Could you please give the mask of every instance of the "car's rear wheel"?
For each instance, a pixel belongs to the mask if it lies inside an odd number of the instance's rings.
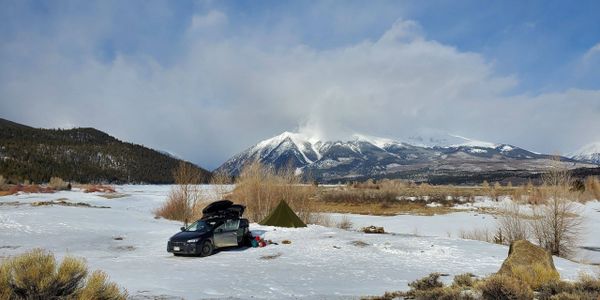
[[[200,251],[200,256],[205,257],[205,256],[209,256],[213,253],[214,249],[214,247],[211,241],[209,240],[207,240],[202,243]]]

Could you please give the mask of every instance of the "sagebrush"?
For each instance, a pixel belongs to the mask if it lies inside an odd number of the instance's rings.
[[[100,271],[94,271],[90,276],[84,260],[71,257],[65,257],[62,262],[58,263],[53,254],[40,249],[35,249],[31,251],[15,257],[4,260],[0,266],[0,299],[79,299],[86,300],[90,299],[123,300],[127,298],[127,293],[114,283],[109,281],[107,275]]]

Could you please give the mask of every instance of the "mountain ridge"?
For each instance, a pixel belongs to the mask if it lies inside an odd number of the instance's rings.
[[[279,135],[262,141],[235,155],[214,171],[223,171],[233,176],[238,176],[245,164],[254,161],[259,161],[276,169],[288,167],[294,168],[297,174],[301,174],[319,181],[328,182],[359,180],[371,178],[403,178],[417,180],[426,180],[433,176],[448,176],[501,171],[522,171],[537,173],[547,170],[551,164],[554,156],[536,153],[508,144],[500,144],[478,141],[459,136],[451,136],[463,142],[455,142],[447,146],[433,146],[415,145],[390,139],[355,134],[353,140],[343,141],[323,141],[311,139],[299,133],[285,132]],[[562,156],[559,163],[569,168],[595,166]]]
[[[57,176],[69,181],[82,182],[139,183],[173,183],[172,170],[177,167],[181,160],[144,146],[122,141],[102,131],[88,127],[68,129],[47,129],[31,127],[0,118],[0,174],[12,181],[17,182],[28,180],[36,182],[47,182],[52,176]],[[194,165],[205,177],[210,176],[210,172]]]

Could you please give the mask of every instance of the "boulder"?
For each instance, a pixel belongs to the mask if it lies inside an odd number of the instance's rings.
[[[363,227],[361,231],[365,232],[363,233],[368,233],[381,234],[385,233],[384,228],[382,227],[373,226],[369,226],[367,227]]]
[[[518,278],[527,283],[533,288],[550,281],[559,280],[559,274],[554,265],[552,255],[544,249],[525,240],[519,240],[514,242],[510,246],[507,259],[503,263],[497,274],[506,275]]]

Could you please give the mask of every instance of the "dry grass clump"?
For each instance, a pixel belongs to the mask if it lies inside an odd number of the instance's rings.
[[[460,238],[465,239],[482,241],[490,243],[496,243],[497,239],[496,235],[491,231],[487,228],[476,228],[468,231],[464,230],[460,230],[459,235]]]
[[[353,224],[349,217],[345,215],[337,222],[336,227],[345,230],[350,230],[353,228]]]
[[[409,284],[410,290],[406,291],[387,292],[381,296],[362,298],[371,300],[376,299],[388,300],[395,299],[446,299],[451,300],[461,299],[510,300],[533,299],[535,289],[535,299],[543,300],[558,299],[587,299],[591,300],[600,299],[600,279],[587,275],[581,275],[578,281],[573,282],[561,281],[557,279],[546,282],[533,290],[526,282],[514,276],[503,274],[496,274],[483,279],[475,279],[473,274],[468,273],[455,276],[452,285],[446,286],[439,281],[440,273],[433,273]]]
[[[556,299],[600,299],[600,278],[596,278],[586,274],[582,274],[577,281],[573,282],[558,281],[558,280],[549,282],[539,287],[538,291],[537,298],[541,300]]]
[[[499,210],[496,239],[496,242],[509,245],[513,242],[519,240],[528,240],[530,234],[528,217],[523,213],[520,205],[514,202],[503,207]]]
[[[176,185],[172,187],[166,202],[162,206],[155,210],[155,216],[173,220],[183,221],[185,226],[190,221],[200,218],[202,209],[209,201],[206,197],[201,188],[197,185],[203,181],[202,175],[199,170],[188,163],[184,162],[180,162],[179,166],[174,170],[173,174]]]
[[[317,186],[302,184],[301,178],[295,175],[292,169],[285,169],[278,172],[258,162],[255,162],[246,166],[237,179],[235,187],[231,194],[231,199],[246,206],[246,215],[250,220],[258,222],[262,220],[278,205],[281,200],[285,200],[298,216],[306,223],[313,223],[314,219],[312,216],[315,209],[314,200],[317,190]]]
[[[501,300],[524,299],[533,299],[533,292],[529,286],[522,282],[512,277],[505,275],[493,275],[481,281],[476,285],[476,289],[480,291],[482,295],[482,299],[491,300]]]
[[[539,289],[542,285],[549,282],[558,281],[560,277],[559,273],[555,270],[550,270],[543,265],[538,263],[531,266],[511,266],[512,277],[513,277],[526,284],[531,288],[535,290]]]
[[[36,249],[29,252],[3,261],[0,267],[0,299],[7,299],[122,299],[126,299],[127,293],[123,291],[114,283],[108,281],[108,276],[100,271],[95,271],[89,278],[87,268],[83,260],[70,257],[67,257],[58,265],[53,255],[40,249]]]
[[[430,290],[430,289],[443,287],[443,283],[438,279],[442,276],[441,275],[440,273],[432,273],[427,276],[420,279],[414,281],[408,284],[409,287],[414,290]]]
[[[462,293],[462,289],[459,287],[454,285],[450,286],[446,286],[441,282],[439,280],[441,274],[437,273],[433,273],[425,277],[409,283],[410,290],[406,294],[407,298],[427,300],[433,300],[438,299],[449,300],[462,299],[460,300],[474,299],[469,293]]]
[[[221,171],[214,172],[211,177],[210,182],[210,186],[213,190],[213,196],[214,201],[225,199],[230,192],[230,189],[228,185],[232,184],[232,179],[226,171],[220,170]]]
[[[49,182],[47,186],[55,190],[70,190],[71,187],[69,183],[65,182],[62,178],[58,177],[51,177]]]
[[[580,199],[585,202],[585,201],[596,200],[600,201],[600,180],[598,177],[594,176],[588,176],[585,180],[583,184],[584,186],[584,191],[581,196]]]
[[[453,280],[452,286],[463,288],[471,288],[475,285],[476,281],[475,279],[476,277],[474,274],[470,273],[463,273],[465,274],[460,274],[455,276]]]

